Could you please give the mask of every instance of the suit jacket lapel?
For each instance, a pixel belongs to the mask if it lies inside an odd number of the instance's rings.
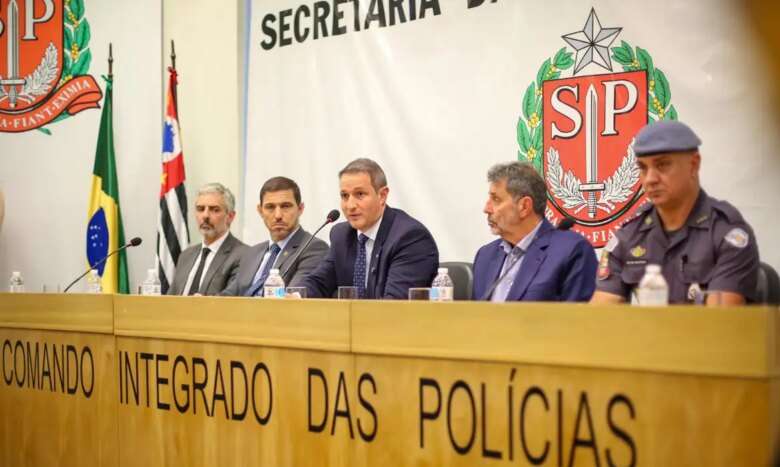
[[[177,275],[174,277],[181,277],[181,283],[174,283],[174,290],[177,295],[181,295],[187,292],[183,289],[185,288],[190,273],[195,265],[195,263],[198,259],[201,247],[199,247],[191,250],[191,253],[186,253],[190,256],[185,256],[184,252],[179,258],[177,266],[176,264],[177,269],[181,268],[186,270],[186,274]]]
[[[298,230],[287,243],[284,248],[279,254],[275,267],[282,271],[286,268],[289,261],[296,253],[298,249],[304,242],[303,240],[307,233],[301,227]],[[288,281],[285,277],[285,282],[289,282]],[[289,271],[285,272],[289,274]]]
[[[200,293],[205,294],[215,274],[221,267],[231,252],[234,244],[234,237],[229,233],[227,237],[219,249],[214,258],[211,262],[205,276],[201,282]]]
[[[501,241],[495,245],[495,249],[489,254],[491,255],[488,261],[484,285],[478,297],[474,297],[475,300],[482,300],[489,287],[497,280],[502,269],[503,264],[506,258],[506,254],[501,246]]]
[[[514,300],[521,300],[536,274],[541,265],[546,257],[546,250],[549,244],[550,238],[549,232],[555,228],[544,218],[541,226],[523,259],[514,282],[507,296],[507,301]]]
[[[256,274],[262,262],[262,260],[269,246],[269,241],[259,243],[254,250],[258,253],[251,257],[251,263],[247,264],[247,277],[242,278],[243,285],[241,282],[240,284],[244,291],[244,296],[248,296]]]
[[[368,271],[367,272],[367,285],[366,287],[367,295],[374,298],[381,298],[374,293],[376,285],[383,245],[388,236],[396,214],[395,210],[387,206],[383,215],[381,223],[377,233],[377,236],[374,242]]]

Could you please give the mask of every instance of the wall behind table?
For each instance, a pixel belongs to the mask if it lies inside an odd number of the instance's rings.
[[[87,111],[49,126],[51,137],[35,130],[19,134],[0,133],[0,187],[6,196],[6,215],[0,235],[0,289],[5,290],[12,270],[21,270],[29,291],[40,291],[43,283],[55,288],[58,283],[63,287],[87,266],[85,251],[87,212],[101,109]],[[161,99],[160,70],[161,4],[157,1],[124,3],[85,0],[85,14],[91,27],[92,63],[89,70],[103,88],[104,81],[98,76],[107,74],[108,43],[113,42],[114,64],[114,131],[120,198],[126,237],[141,236],[145,243],[129,254],[131,288],[141,279],[144,270],[154,265],[154,245],[157,203],[159,187],[161,133]]]
[[[167,67],[170,63],[170,42],[174,39],[177,58],[176,63],[179,75],[178,102],[179,117],[187,180],[186,184],[189,204],[189,228],[192,242],[201,240],[194,217],[194,204],[198,187],[208,182],[220,182],[232,190],[239,207],[241,195],[241,158],[243,143],[241,117],[243,110],[243,54],[244,0],[215,3],[207,0],[171,0],[163,2],[163,56],[166,66],[162,79],[163,87],[167,90],[168,76]],[[240,236],[244,213],[238,213],[231,231]]]
[[[487,195],[486,171],[493,163],[517,159],[516,127],[524,94],[544,60],[566,45],[560,36],[581,30],[593,6],[603,27],[623,27],[613,47],[624,41],[647,49],[669,80],[674,105],[681,119],[690,124],[703,139],[702,183],[711,196],[728,200],[740,209],[756,231],[763,260],[780,268],[780,248],[775,239],[780,232],[773,216],[780,189],[775,180],[780,173],[775,115],[767,96],[770,80],[761,43],[754,39],[738,2],[732,0],[635,2],[605,0],[584,4],[575,1],[537,2],[526,1],[474,2],[482,5],[469,10],[465,1],[438,1],[442,13],[381,29],[375,21],[369,29],[354,30],[352,2],[341,8],[346,34],[313,40],[313,19],[308,19],[309,37],[301,44],[294,39],[296,8],[312,1],[254,1],[250,36],[246,183],[247,189],[259,187],[266,178],[280,173],[294,177],[300,183],[307,206],[303,225],[313,229],[328,210],[339,204],[337,172],[351,158],[373,156],[385,168],[390,184],[390,204],[407,210],[428,225],[438,243],[441,260],[471,260],[478,247],[491,239],[482,210]],[[246,196],[245,237],[258,240],[266,236],[260,220],[254,213],[256,197]],[[262,27],[266,15],[275,15],[276,46],[266,51],[259,44],[271,40]],[[293,8],[287,20],[291,45],[278,45],[282,11]],[[577,76],[604,73],[597,65],[589,65]],[[371,1],[360,2],[359,17],[365,18]],[[623,68],[613,60],[613,71],[620,72]],[[332,29],[332,15],[325,24]]]
[[[197,186],[210,181],[219,181],[229,186],[240,201],[241,131],[242,72],[243,0],[216,5],[212,2],[181,0],[135,2],[131,4],[85,0],[86,14],[92,29],[92,65],[89,72],[103,85],[98,75],[107,73],[107,52],[109,40],[114,44],[114,130],[121,204],[126,237],[141,236],[145,242],[128,254],[131,290],[144,279],[146,269],[154,266],[157,225],[163,104],[166,91],[171,39],[175,39],[179,77],[179,109],[186,167],[191,241],[201,240],[192,213]],[[0,234],[0,289],[4,289],[12,270],[22,270],[29,290],[40,291],[43,284],[64,286],[86,266],[85,241],[87,210],[100,114],[100,110],[91,110],[51,126],[51,137],[36,131],[20,134],[0,134],[0,188],[6,196],[6,214]],[[234,231],[239,232],[242,218],[239,214]]]

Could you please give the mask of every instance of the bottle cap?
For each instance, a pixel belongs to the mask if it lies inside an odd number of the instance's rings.
[[[647,264],[646,267],[646,273],[661,273],[661,266],[657,264]]]
[[[12,274],[13,277],[17,277],[21,276],[21,273],[18,271],[13,271]]]
[[[438,274],[447,274],[448,272],[448,268],[438,268]]]
[[[270,270],[270,274],[278,275],[280,271],[278,268],[273,268]]]

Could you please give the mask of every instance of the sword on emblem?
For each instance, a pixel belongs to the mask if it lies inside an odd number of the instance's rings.
[[[11,0],[8,7],[7,22],[7,79],[0,79],[0,86],[8,86],[7,94],[9,101],[9,105],[12,109],[16,107],[18,92],[17,86],[21,86],[27,83],[25,79],[19,77],[19,47],[18,24],[18,6],[15,0]]]
[[[593,85],[589,86],[586,96],[585,123],[585,130],[586,142],[585,146],[586,164],[586,183],[580,185],[579,188],[582,193],[587,194],[588,217],[595,218],[596,212],[596,192],[600,192],[605,190],[605,184],[598,181],[598,98],[597,93]]]

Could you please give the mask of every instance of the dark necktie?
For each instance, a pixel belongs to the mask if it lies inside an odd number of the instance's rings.
[[[252,285],[249,296],[263,296],[263,286],[281,249],[276,243],[273,243],[270,248],[270,254],[268,259],[264,265],[260,274]]]
[[[357,287],[358,291],[358,298],[365,298],[366,294],[366,275],[367,271],[366,254],[366,242],[370,238],[363,234],[360,234],[358,238],[359,243],[354,265],[353,280],[353,286]]]
[[[211,251],[209,248],[202,248],[200,263],[199,264],[187,295],[193,295],[199,291],[201,279],[205,266],[207,258]]]

